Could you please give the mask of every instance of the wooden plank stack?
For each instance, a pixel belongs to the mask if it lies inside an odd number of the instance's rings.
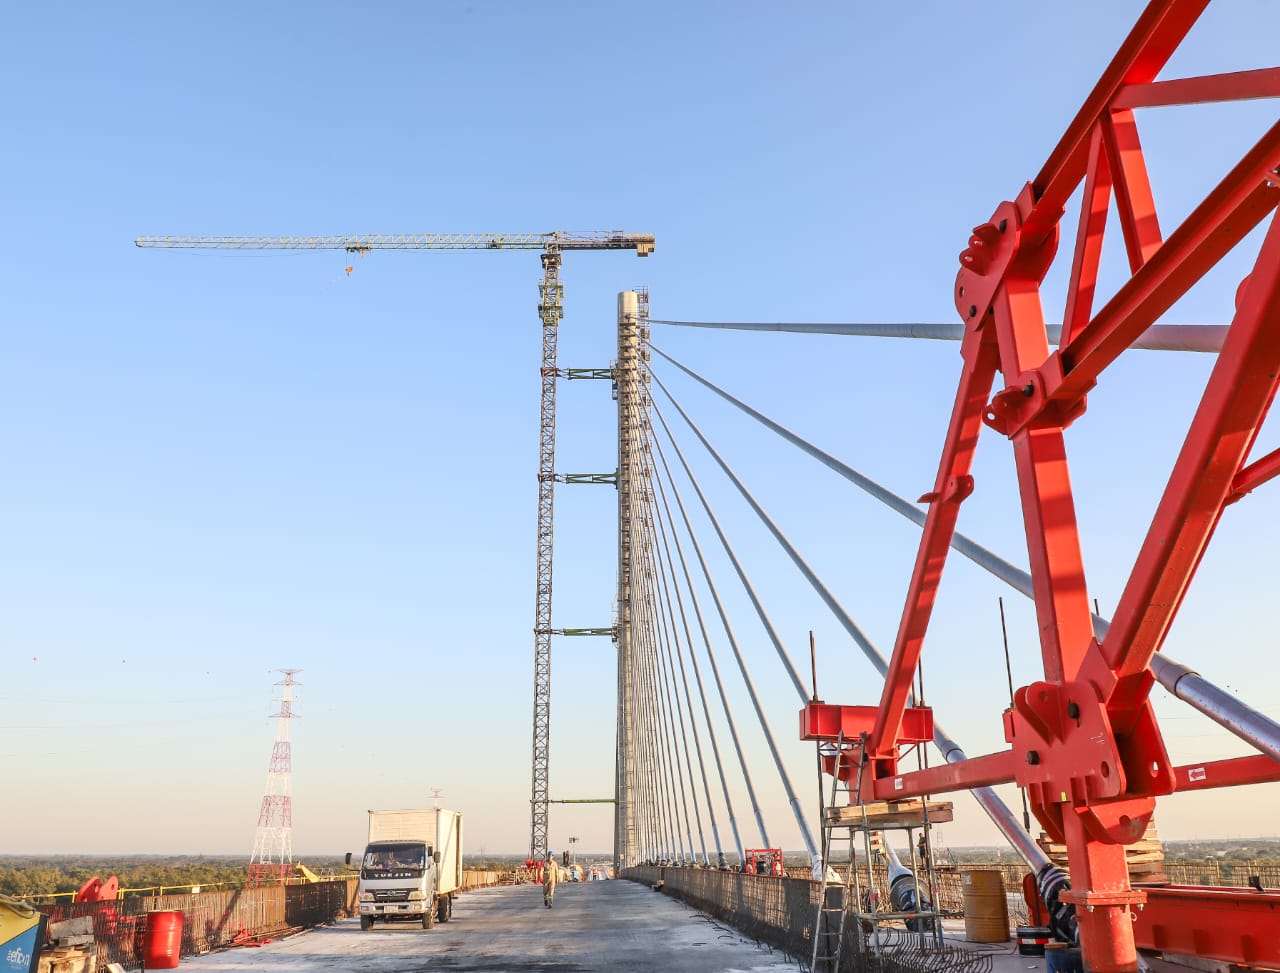
[[[1153,818],[1141,840],[1126,846],[1126,859],[1131,883],[1151,883],[1168,882],[1169,878],[1165,871],[1165,856]],[[1066,845],[1053,842],[1042,831],[1036,842],[1054,863],[1067,870],[1068,866]]]
[[[925,802],[919,799],[873,802],[865,805],[865,820],[868,828],[878,830],[888,828],[919,827],[923,825]],[[864,822],[863,805],[854,804],[842,806],[827,807],[824,822],[829,826],[860,826]],[[948,801],[928,801],[927,806],[930,825],[953,821],[953,803]]]
[[[96,953],[90,948],[82,946],[47,948],[41,951],[38,962],[38,973],[97,973],[98,967]]]

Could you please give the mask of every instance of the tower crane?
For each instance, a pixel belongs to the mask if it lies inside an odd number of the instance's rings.
[[[541,405],[539,436],[538,506],[537,528],[533,731],[530,857],[541,860],[547,852],[550,698],[551,626],[555,425],[558,327],[562,312],[563,287],[558,279],[562,255],[566,251],[634,250],[641,258],[652,253],[655,243],[654,234],[634,234],[616,230],[579,233],[567,232],[500,234],[493,233],[383,234],[328,236],[142,236],[134,241],[139,248],[253,250],[338,250],[361,255],[376,250],[539,250],[543,271],[538,309],[542,324]]]

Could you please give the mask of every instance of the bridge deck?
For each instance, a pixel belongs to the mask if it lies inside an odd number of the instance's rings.
[[[354,918],[257,948],[243,948],[182,960],[182,968],[198,971],[265,971],[269,973],[302,973],[313,970],[356,970],[377,973],[419,973],[424,970],[473,971],[532,971],[566,973],[577,971],[663,971],[667,973],[707,973],[730,970],[757,973],[797,969],[794,961],[751,942],[732,929],[705,920],[688,907],[631,881],[560,884],[551,911],[543,907],[540,886],[501,887],[466,893],[456,901],[452,920],[429,931],[413,925],[381,924],[363,933]]]

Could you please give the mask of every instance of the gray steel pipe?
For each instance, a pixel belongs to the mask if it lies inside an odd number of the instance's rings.
[[[1274,721],[1249,707],[1231,694],[1213,684],[1188,667],[1157,653],[1150,662],[1150,668],[1158,681],[1172,694],[1261,751],[1280,761],[1280,729]]]
[[[795,323],[773,322],[708,322],[650,319],[651,324],[717,329],[872,337],[880,337],[956,341],[962,340],[965,325],[958,323]],[[1220,351],[1228,325],[1157,325],[1150,326],[1131,346],[1136,349],[1212,353]],[[1050,344],[1060,344],[1061,324],[1047,324],[1046,329]]]

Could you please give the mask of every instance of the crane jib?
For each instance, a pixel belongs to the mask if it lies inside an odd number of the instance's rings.
[[[135,239],[135,245],[142,248],[280,250],[341,250],[355,254],[374,250],[488,250],[503,249],[528,250],[635,250],[639,256],[646,256],[654,250],[654,236],[650,234],[634,234],[618,231],[579,233],[558,231],[550,233],[520,234],[381,234],[326,236],[145,236]]]

